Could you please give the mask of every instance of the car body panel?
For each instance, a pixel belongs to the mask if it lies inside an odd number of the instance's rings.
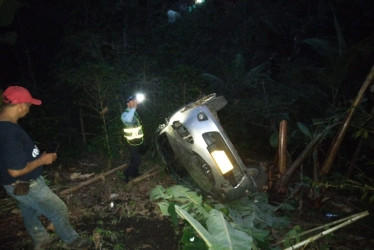
[[[245,167],[237,152],[220,123],[217,116],[217,107],[221,108],[223,99],[217,99],[214,93],[191,103],[183,106],[171,115],[167,120],[166,124],[163,124],[158,134],[168,140],[163,140],[163,143],[169,143],[175,157],[178,163],[174,162],[170,168],[183,168],[200,188],[205,192],[221,199],[228,200],[233,200],[256,190],[256,184],[252,176],[246,174]],[[216,150],[220,150],[225,152],[233,166],[232,170],[225,174],[222,173],[218,165],[223,163],[221,161],[217,164],[211,153]],[[213,103],[216,101],[216,105],[208,105]],[[159,149],[163,145],[158,145]]]

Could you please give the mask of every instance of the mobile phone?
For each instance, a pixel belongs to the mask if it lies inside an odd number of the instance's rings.
[[[48,147],[46,152],[49,153],[56,153],[59,147],[59,143],[57,142],[51,142]]]

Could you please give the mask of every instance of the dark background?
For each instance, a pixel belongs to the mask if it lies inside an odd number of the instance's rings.
[[[28,118],[20,121],[42,147],[52,140],[61,141],[61,151],[67,156],[77,157],[86,152],[93,152],[109,159],[120,157],[124,145],[120,115],[125,106],[125,98],[137,91],[144,91],[148,100],[138,109],[146,128],[147,141],[152,141],[153,131],[179,106],[211,93],[225,96],[229,103],[219,114],[222,123],[232,141],[244,159],[274,159],[277,150],[273,146],[280,120],[288,120],[288,149],[291,158],[295,158],[312,138],[299,125],[304,125],[312,135],[322,130],[333,122],[342,121],[364,80],[373,65],[374,47],[374,1],[281,0],[277,1],[206,1],[201,5],[194,5],[193,1],[125,1],[31,1],[21,1],[8,24],[3,20],[0,29],[0,90],[12,85],[26,86],[37,98],[44,100],[42,107],[33,107]],[[369,173],[373,163],[373,123],[372,119],[373,95],[367,91],[347,134],[335,163],[338,171],[345,172],[360,142],[358,166],[363,172]],[[325,136],[319,148],[320,160],[325,157],[339,126]],[[181,18],[174,23],[169,22],[166,14],[169,9],[180,12]],[[0,8],[5,13],[10,13],[16,1],[6,0]]]

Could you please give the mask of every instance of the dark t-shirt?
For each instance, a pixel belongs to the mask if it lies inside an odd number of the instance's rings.
[[[15,178],[9,175],[7,169],[11,169],[18,170],[22,169],[30,162],[36,159],[40,156],[40,152],[27,133],[18,125],[10,122],[0,121],[0,181],[1,185],[8,185],[13,183],[17,180],[30,180],[38,178],[41,174],[44,168],[39,167],[27,174]]]

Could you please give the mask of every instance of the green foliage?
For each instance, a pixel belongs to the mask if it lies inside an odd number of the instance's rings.
[[[224,249],[235,249],[252,248],[252,237],[241,231],[234,228],[227,222],[222,213],[215,209],[212,209],[209,214],[208,218],[206,222],[208,230],[207,230],[197,221],[184,210],[177,206],[176,205],[176,209],[179,215],[190,223],[202,238],[203,238],[209,249],[215,250]]]
[[[241,54],[237,54],[231,63],[232,64],[226,65],[222,59],[217,59],[217,63],[219,67],[218,72],[220,72],[220,77],[210,73],[205,73],[201,74],[201,77],[211,83],[211,87],[210,88],[221,93],[226,93],[227,98],[238,98],[243,95],[243,91],[253,89],[251,88],[256,88],[259,82],[268,78],[266,71],[269,65],[267,62],[261,64],[252,68],[251,70],[247,71],[244,56]]]
[[[299,122],[297,122],[297,125],[301,132],[305,135],[310,139],[312,139],[312,135],[310,131],[303,123]]]
[[[278,146],[279,140],[279,136],[278,132],[273,132],[275,133],[272,133],[269,139],[269,141],[270,145],[274,148],[277,148]]]
[[[365,58],[373,53],[374,49],[366,49],[364,45],[357,51],[355,45],[349,48],[347,48],[346,42],[343,36],[342,30],[333,6],[330,5],[333,15],[334,24],[337,40],[336,46],[332,44],[331,40],[326,39],[314,38],[305,39],[304,42],[311,46],[321,57],[323,63],[314,71],[317,80],[320,81],[321,86],[328,86],[331,90],[331,106],[336,107],[341,96],[341,87],[348,74],[349,68],[354,66],[354,63]]]
[[[300,237],[294,237],[301,233],[301,227],[298,225],[296,225],[289,231],[287,233],[284,240],[284,244],[283,242],[285,248],[291,247],[293,245],[299,242],[300,242]]]
[[[183,246],[182,250],[204,250],[208,249],[206,245],[203,240],[199,237],[194,229],[191,225],[186,225],[183,229],[183,234],[181,240],[181,242]]]
[[[171,203],[170,203],[168,207],[167,213],[171,216],[170,217],[172,222],[175,227],[179,224],[178,223],[177,213],[175,209],[175,204]]]
[[[156,200],[160,199],[164,200],[159,203],[160,211],[165,215],[169,215],[169,207],[170,203],[177,204],[176,202],[184,209],[193,214],[199,218],[203,218],[207,217],[208,213],[207,212],[207,208],[209,211],[209,206],[204,204],[203,205],[202,197],[195,192],[183,186],[179,185],[175,185],[170,188],[166,189],[161,186],[158,186],[153,189],[150,194],[151,200]]]
[[[222,245],[226,249],[242,249],[245,245],[250,248],[255,248],[255,243],[263,245],[269,240],[269,227],[284,227],[288,224],[288,219],[280,217],[274,216],[276,209],[293,210],[292,206],[285,204],[279,207],[275,207],[268,204],[266,196],[258,194],[243,198],[239,200],[228,203],[218,203],[214,202],[211,204],[202,201],[202,197],[195,192],[179,185],[176,185],[166,189],[160,186],[155,187],[151,192],[150,196],[152,200],[159,200],[158,204],[163,214],[166,215],[174,216],[174,211],[182,218],[187,220],[205,242],[209,249],[221,249]],[[169,208],[171,206],[175,207],[175,209]]]
[[[335,189],[339,191],[343,191],[347,193],[352,193],[360,196],[362,202],[368,206],[373,203],[374,197],[374,186],[372,185],[373,181],[373,177],[362,175],[364,174],[359,174],[355,175],[353,179],[343,176],[336,173],[328,179],[324,180],[323,182],[319,181],[315,181],[309,178],[305,177],[304,179],[306,184],[307,184],[314,189],[322,189],[320,188],[329,189]]]
[[[0,27],[2,27],[7,26],[11,24],[17,11],[22,5],[20,1],[16,0],[4,0],[0,1]]]

